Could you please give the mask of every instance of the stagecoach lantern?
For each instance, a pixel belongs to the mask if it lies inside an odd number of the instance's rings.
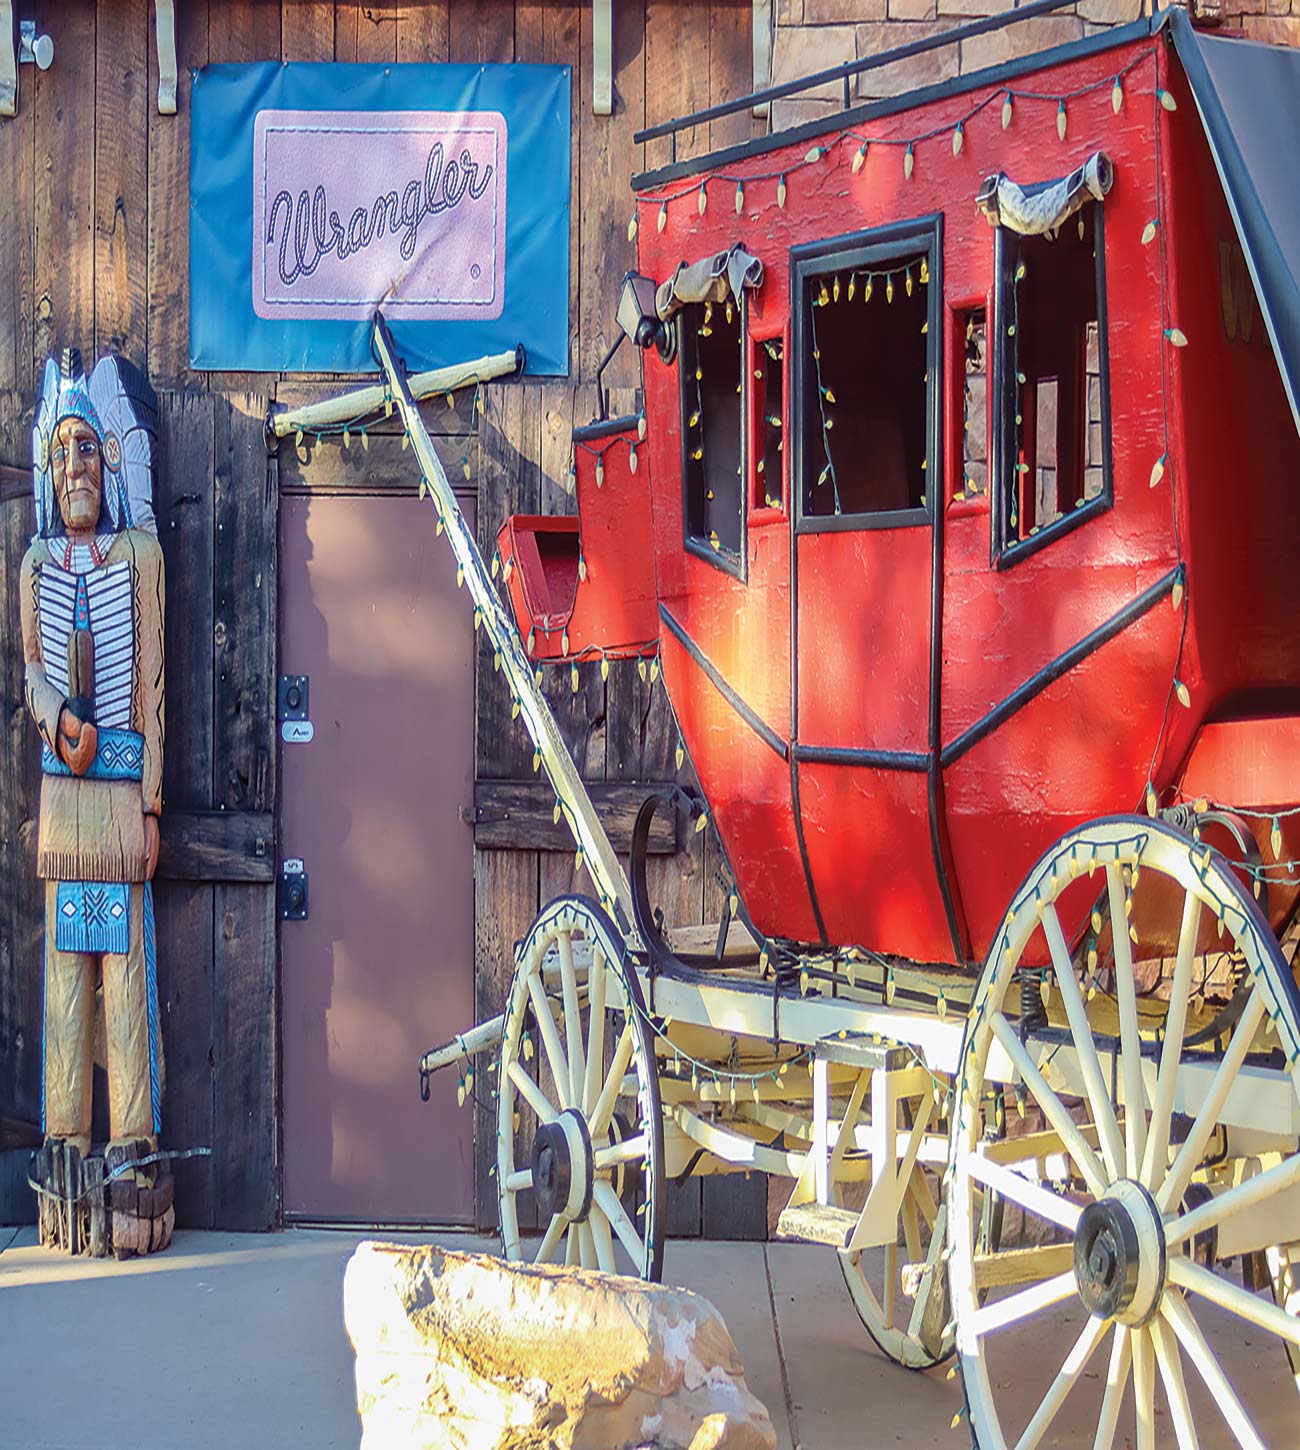
[[[634,271],[628,271],[624,277],[615,319],[623,331],[640,348],[647,349],[663,339],[666,329],[658,314],[656,306],[656,285],[653,279]]]

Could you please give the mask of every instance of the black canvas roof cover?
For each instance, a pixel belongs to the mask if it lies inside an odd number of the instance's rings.
[[[1233,39],[1214,38],[1195,31],[1183,10],[1168,15],[1175,47],[1190,84],[1239,237],[1298,430],[1300,426],[1300,165],[1295,144],[1300,136],[1300,51]]]

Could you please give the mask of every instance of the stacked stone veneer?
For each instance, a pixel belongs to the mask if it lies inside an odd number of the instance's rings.
[[[880,52],[975,19],[1015,8],[1002,0],[777,0],[772,80],[777,83]],[[1136,0],[1081,0],[1075,7],[973,38],[852,78],[852,95],[858,101],[893,95],[1081,38],[1150,13],[1150,5]],[[1300,46],[1300,0],[1220,0],[1222,33],[1241,35],[1268,43]],[[843,101],[842,86],[836,85],[773,104],[773,125],[782,128],[841,109]]]

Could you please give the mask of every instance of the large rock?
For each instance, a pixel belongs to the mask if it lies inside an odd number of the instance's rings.
[[[362,1450],[666,1450],[775,1450],[775,1437],[767,1411],[746,1389],[740,1357],[717,1309],[698,1295],[633,1279],[575,1269],[521,1264],[429,1246],[413,1248],[369,1242],[360,1245],[349,1263],[344,1280],[344,1318],[356,1353],[357,1403],[363,1426]]]

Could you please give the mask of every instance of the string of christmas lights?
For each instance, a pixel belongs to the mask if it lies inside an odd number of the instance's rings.
[[[854,143],[851,171],[856,175],[863,169],[873,148],[902,148],[904,177],[911,180],[915,170],[917,145],[939,138],[949,137],[953,156],[962,154],[966,129],[970,122],[994,105],[1001,103],[1001,127],[1007,130],[1014,122],[1016,100],[1053,105],[1057,139],[1064,142],[1068,132],[1068,102],[1099,90],[1110,89],[1115,112],[1122,110],[1126,97],[1123,81],[1155,51],[1139,53],[1114,76],[1058,94],[1011,88],[992,90],[957,119],[908,136],[869,136],[850,126],[811,147],[801,161],[797,160],[774,170],[747,173],[719,172],[658,196],[637,197],[628,228],[629,239],[634,239],[639,229],[639,207],[657,207],[656,230],[665,231],[669,218],[669,204],[694,195],[700,217],[707,213],[710,189],[732,188],[735,213],[744,213],[748,194],[757,183],[776,182],[773,199],[780,210],[788,203],[788,176],[829,159],[837,160],[844,142]],[[1158,89],[1157,100],[1168,109],[1175,109],[1173,96]]]

